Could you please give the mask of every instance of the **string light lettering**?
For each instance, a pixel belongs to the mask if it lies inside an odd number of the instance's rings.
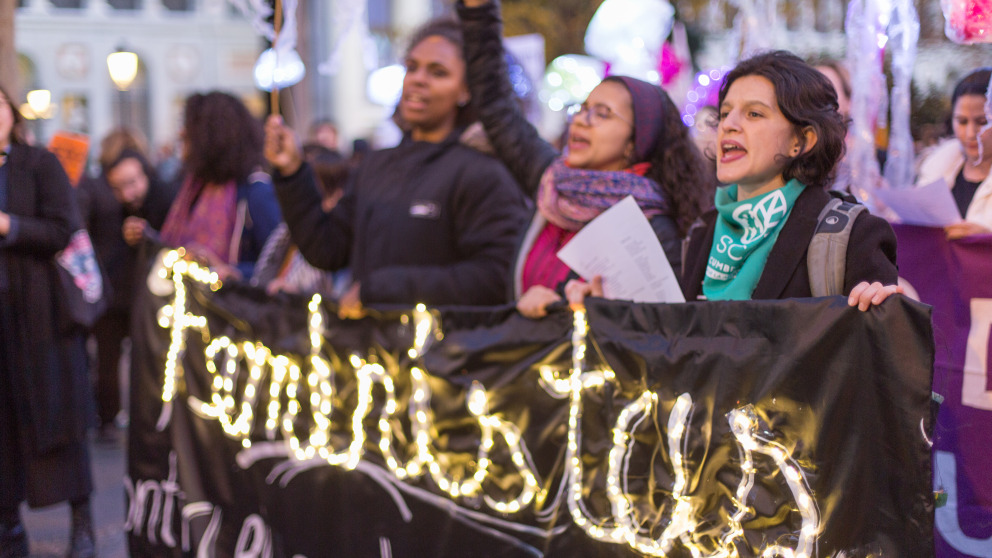
[[[187,404],[199,415],[219,421],[225,434],[250,449],[253,436],[285,441],[293,458],[304,462],[319,459],[333,466],[355,469],[365,456],[368,441],[364,424],[376,407],[374,385],[381,386],[384,399],[379,406],[377,448],[391,474],[400,481],[427,478],[453,499],[478,498],[496,513],[511,515],[548,500],[518,425],[490,411],[488,392],[482,384],[474,381],[466,396],[466,408],[481,432],[473,466],[457,474],[445,467],[448,460],[433,444],[439,438],[431,407],[431,374],[414,364],[409,368],[410,394],[405,400],[412,444],[408,452],[397,446],[396,440],[407,440],[400,419],[401,400],[393,375],[379,363],[355,353],[346,360],[355,376],[357,403],[351,415],[351,442],[337,450],[332,443],[336,370],[322,353],[326,341],[319,294],[308,302],[309,356],[277,355],[259,342],[210,336],[206,318],[187,311],[187,280],[217,290],[221,285],[216,273],[185,260],[182,249],[166,252],[158,277],[171,281],[175,295],[158,313],[158,324],[170,333],[163,380],[163,413],[158,426],[163,429],[179,387],[187,332],[199,332],[206,342],[203,355],[210,382],[209,402],[187,396]],[[573,312],[571,370],[563,377],[553,366],[540,367],[536,381],[549,397],[568,400],[566,471],[562,480],[571,521],[595,540],[628,546],[647,556],[668,556],[679,544],[696,557],[737,557],[737,544],[744,544],[742,525],[749,515],[748,498],[756,472],[754,454],[768,456],[783,475],[803,520],[795,548],[767,543],[759,552],[760,557],[808,558],[815,555],[819,527],[817,507],[803,471],[782,444],[756,434],[759,419],[751,406],[736,409],[727,415],[740,455],[742,476],[732,502],[735,509],[716,549],[695,536],[696,520],[685,457],[687,427],[693,405],[690,394],[682,394],[675,401],[667,421],[666,442],[674,481],[671,489],[672,509],[668,523],[657,538],[650,538],[637,516],[626,485],[634,431],[660,407],[657,394],[647,390],[624,406],[614,424],[607,466],[606,495],[610,505],[610,517],[594,517],[584,502],[581,422],[583,393],[618,382],[612,370],[585,370],[588,327],[584,310]],[[486,488],[497,438],[504,440],[511,461],[500,471],[519,475],[518,492],[507,500],[494,497]],[[402,322],[413,321],[413,342],[406,355],[416,362],[442,334],[433,314],[420,304]],[[255,410],[265,405],[264,432],[255,435]]]

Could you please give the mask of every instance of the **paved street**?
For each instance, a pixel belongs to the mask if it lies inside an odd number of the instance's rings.
[[[125,513],[125,495],[122,481],[125,471],[125,437],[123,429],[116,443],[91,442],[91,452],[95,489],[91,500],[94,517],[99,558],[123,558],[128,556],[125,535],[123,528]],[[39,510],[30,510],[24,505],[23,515],[30,542],[31,558],[55,558],[64,556],[68,540],[70,521],[68,503]]]

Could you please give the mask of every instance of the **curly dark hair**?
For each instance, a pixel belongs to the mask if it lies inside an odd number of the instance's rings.
[[[0,88],[0,93],[6,101],[9,106],[13,116],[13,124],[9,138],[7,138],[11,144],[22,145],[27,143],[23,130],[24,122],[24,118],[20,113],[13,99],[1,85]]]
[[[230,94],[215,91],[204,94],[193,94],[186,100],[184,122],[184,135],[185,145],[184,170],[196,179],[209,183],[221,184],[229,181],[244,182],[254,169],[262,163],[263,136],[261,123],[251,115],[242,102]]]
[[[454,45],[459,56],[464,60],[463,47],[464,42],[460,23],[451,16],[444,16],[428,21],[413,33],[408,44],[404,57],[409,56],[410,52],[420,43],[428,38],[436,36],[444,39]],[[458,114],[455,121],[456,128],[466,127],[477,120],[477,110],[472,99],[465,106],[458,107]],[[396,123],[406,131],[407,127],[401,120]],[[398,106],[393,118],[399,118]]]
[[[719,93],[719,102],[722,106],[730,86],[739,78],[753,75],[763,77],[772,83],[780,111],[793,126],[794,131],[800,142],[800,154],[794,157],[783,156],[787,161],[782,175],[786,181],[794,178],[808,186],[827,188],[833,181],[836,165],[844,153],[847,124],[838,111],[838,100],[833,86],[825,76],[791,52],[778,50],[758,54],[740,62],[725,78]],[[818,136],[815,145],[807,151],[803,130],[810,126]]]
[[[665,93],[662,97],[663,109],[663,129],[656,148],[651,159],[651,169],[646,176],[656,181],[660,186],[672,205],[672,212],[681,234],[685,235],[690,227],[702,213],[712,206],[717,182],[713,166],[703,155],[690,137],[689,130],[682,122],[679,111],[669,96]]]

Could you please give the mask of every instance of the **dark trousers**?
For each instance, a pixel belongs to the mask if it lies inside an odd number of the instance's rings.
[[[111,309],[97,321],[92,330],[97,346],[96,391],[97,410],[101,425],[111,424],[121,408],[121,396],[119,366],[123,340],[129,336],[130,324],[130,315],[128,311]]]
[[[32,508],[83,499],[92,492],[92,482],[88,450],[84,440],[62,445],[40,454],[25,434],[32,431],[28,406],[24,394],[15,393],[13,378],[18,372],[9,357],[11,349],[9,336],[4,333],[11,331],[12,318],[9,314],[7,305],[0,304],[0,510],[15,510],[26,499]]]

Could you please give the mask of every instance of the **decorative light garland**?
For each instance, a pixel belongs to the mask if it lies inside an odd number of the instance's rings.
[[[745,506],[746,496],[753,482],[754,470],[750,453],[760,453],[771,457],[783,475],[792,493],[802,519],[802,526],[798,538],[798,546],[794,549],[777,545],[766,546],[760,555],[763,558],[782,556],[790,558],[809,558],[816,555],[816,543],[820,528],[818,510],[802,468],[794,461],[788,451],[781,444],[755,434],[758,426],[757,415],[750,404],[727,413],[731,429],[744,455],[742,467],[748,480],[743,480],[737,494],[739,510],[734,519],[738,524],[735,529],[740,530],[739,521],[744,517],[741,507]],[[731,532],[734,537],[743,534]]]
[[[672,498],[676,503],[669,525],[663,532],[660,540],[655,548],[661,551],[661,555],[667,555],[677,537],[692,550],[699,550],[687,540],[687,535],[693,532],[695,525],[692,516],[693,509],[689,500],[686,495],[687,476],[684,457],[685,444],[684,439],[688,417],[692,407],[692,397],[688,394],[682,394],[677,399],[669,418],[668,429],[668,444],[670,457],[675,475],[674,485],[672,489]]]
[[[306,376],[295,358],[274,354],[261,343],[210,337],[205,317],[188,313],[185,278],[217,290],[221,285],[216,273],[184,259],[182,248],[165,254],[160,278],[173,280],[174,299],[159,311],[158,324],[171,332],[166,358],[162,400],[168,406],[176,396],[187,329],[197,331],[209,340],[204,352],[207,371],[212,375],[210,403],[187,398],[200,414],[218,420],[226,435],[250,448],[256,408],[268,370],[268,399],[264,436],[273,441],[280,433],[297,460],[321,459],[332,465],[354,470],[365,454],[366,434],[363,424],[373,407],[372,385],[378,383],[384,387],[385,401],[378,418],[379,448],[387,467],[398,480],[421,478],[426,472],[437,487],[455,499],[480,497],[490,509],[503,514],[517,514],[545,495],[518,426],[489,412],[489,396],[481,383],[473,382],[465,404],[481,431],[474,469],[458,479],[446,473],[436,455],[429,374],[417,366],[410,367],[411,393],[407,411],[416,451],[405,463],[392,445],[400,426],[395,422],[399,407],[394,380],[382,365],[352,354],[349,361],[356,374],[358,401],[351,422],[353,438],[346,448],[336,452],[331,441],[335,370],[320,352],[325,341],[320,296],[315,294],[308,304],[308,333],[311,345]],[[573,522],[595,540],[628,545],[642,554],[666,557],[678,541],[695,557],[737,557],[736,543],[743,540],[742,523],[751,511],[746,502],[755,479],[754,452],[770,456],[786,480],[803,520],[796,549],[775,545],[765,546],[759,556],[814,557],[819,526],[817,507],[802,470],[781,444],[754,434],[759,422],[751,405],[733,410],[727,417],[740,449],[742,477],[733,500],[736,510],[718,548],[707,551],[696,538],[694,512],[687,486],[688,476],[684,458],[686,427],[693,406],[690,394],[679,395],[670,414],[667,429],[667,443],[674,476],[672,498],[675,502],[669,523],[657,540],[644,535],[625,484],[634,430],[658,405],[657,395],[647,390],[626,405],[616,419],[608,462],[606,494],[611,506],[611,518],[593,518],[583,503],[581,439],[582,392],[617,381],[612,370],[585,371],[588,327],[584,310],[574,311],[572,339],[572,371],[564,378],[551,366],[540,367],[538,382],[550,397],[569,400],[566,464],[567,505]],[[523,481],[521,491],[511,500],[496,500],[483,489],[492,462],[489,456],[499,434],[509,450],[511,462]],[[414,341],[407,353],[412,360],[420,357],[441,334],[433,315],[423,304],[413,311]],[[301,426],[301,385],[308,394],[310,422],[303,442],[296,433]],[[248,377],[242,386],[240,402],[237,398],[240,364],[248,363]]]
[[[160,311],[158,322],[161,327],[170,330],[170,343],[166,356],[165,373],[163,381],[163,403],[170,404],[175,396],[177,387],[176,380],[180,357],[185,348],[185,329],[192,328],[205,333],[207,323],[205,317],[186,314],[186,290],[183,279],[187,277],[197,282],[207,285],[216,292],[221,286],[218,274],[200,266],[195,262],[188,262],[183,259],[186,251],[182,248],[168,252],[163,259],[164,267],[159,270],[160,278],[168,279],[168,271],[172,271],[172,278],[175,291],[172,304],[165,307]]]
[[[708,106],[716,109],[718,102],[718,94],[724,78],[731,68],[727,65],[718,69],[712,69],[707,72],[701,72],[697,74],[693,83],[694,87],[686,93],[686,102],[682,111],[682,121],[686,126],[691,128],[695,126],[699,111]]]

